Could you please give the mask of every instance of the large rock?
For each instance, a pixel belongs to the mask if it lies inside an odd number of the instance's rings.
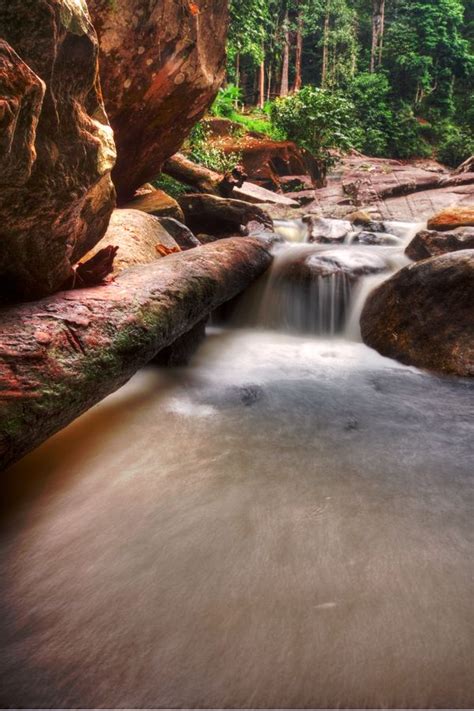
[[[224,77],[225,67],[225,47],[228,19],[227,0],[89,0],[89,8],[100,39],[101,51],[101,74],[107,108],[115,134],[119,158],[113,175],[121,202],[132,197],[138,187],[159,174],[163,162],[177,151],[191,128],[201,117],[212,101]]]
[[[184,218],[183,214],[176,200],[163,191],[158,189],[152,190],[138,194],[129,202],[123,205],[123,207],[141,211],[157,217],[170,217],[182,222]]]
[[[421,260],[451,252],[467,249],[474,249],[474,228],[467,227],[448,232],[441,232],[429,230],[423,230],[417,233],[406,249],[405,252],[408,257],[415,261]]]
[[[474,205],[459,206],[452,206],[443,210],[428,220],[428,229],[442,231],[452,230],[459,227],[470,226],[474,226]]]
[[[364,308],[361,319],[361,331],[364,342],[386,356],[397,359],[406,364],[441,372],[467,376],[474,376],[474,250],[465,250],[422,261],[406,267],[376,289],[370,296]]]
[[[98,78],[98,42],[84,2],[65,0],[43,0],[39,2],[8,0],[0,4],[0,301],[35,298],[56,291],[71,273],[71,266],[97,242],[105,232],[115,199],[110,173],[116,157],[113,137],[103,107]]]
[[[116,276],[129,267],[150,263],[170,253],[181,251],[177,243],[160,222],[158,218],[133,209],[117,209],[112,215],[106,234],[96,247],[83,258],[83,262],[92,258],[99,250],[109,246],[119,246],[118,253],[114,260],[112,274]]]

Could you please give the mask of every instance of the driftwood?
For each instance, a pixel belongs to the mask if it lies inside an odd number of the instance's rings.
[[[246,231],[249,223],[255,222],[267,229],[273,230],[273,221],[266,212],[255,204],[250,204],[241,200],[228,199],[206,194],[181,195],[179,202],[185,216],[186,223],[195,234],[202,232],[221,237]]]
[[[158,353],[181,337],[215,309],[247,287],[271,263],[271,257],[257,240],[239,237],[161,259],[154,263],[129,269],[108,285],[60,293],[37,302],[0,309],[0,469],[15,461],[119,387]]]
[[[234,188],[241,188],[247,177],[242,166],[237,166],[231,171],[224,175],[197,164],[190,160],[180,153],[177,153],[166,161],[163,167],[163,172],[177,180],[201,192],[205,193],[218,195],[224,197],[229,197],[232,195]]]

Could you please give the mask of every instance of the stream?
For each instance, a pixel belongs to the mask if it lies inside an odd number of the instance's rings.
[[[303,223],[279,223],[284,242],[276,245],[273,269],[229,309],[226,322],[216,322],[189,367],[170,370],[149,368],[16,465],[2,479],[0,547],[0,707],[62,708],[243,707],[257,708],[372,707],[466,708],[474,706],[473,417],[473,382],[430,374],[384,358],[361,343],[357,321],[370,289],[408,262],[402,252],[417,226],[392,224],[393,244],[308,244]],[[308,278],[308,260],[328,270],[325,279]]]

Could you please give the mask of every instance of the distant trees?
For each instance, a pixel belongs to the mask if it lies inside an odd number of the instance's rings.
[[[241,88],[244,104],[263,108],[266,101],[297,92],[306,85],[316,86],[353,98],[362,125],[365,101],[366,105],[366,137],[361,136],[359,143],[363,150],[389,151],[395,156],[414,151],[424,154],[432,144],[454,143],[458,146],[473,133],[474,111],[473,101],[474,51],[474,0],[231,0],[231,26],[229,38],[229,80]]]

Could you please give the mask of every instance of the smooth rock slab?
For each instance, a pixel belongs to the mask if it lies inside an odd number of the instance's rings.
[[[377,288],[369,297],[361,316],[361,331],[364,342],[382,354],[407,364],[440,372],[466,376],[474,376],[474,250],[465,250],[437,257],[407,266]]]

